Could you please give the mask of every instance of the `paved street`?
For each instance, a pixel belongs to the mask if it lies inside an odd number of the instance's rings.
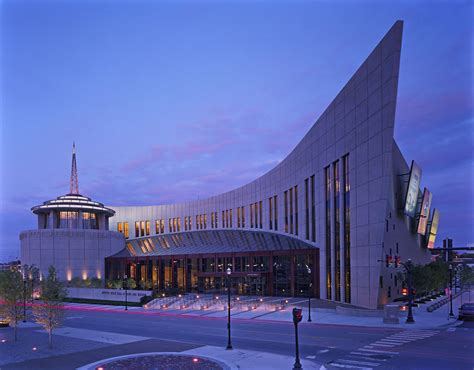
[[[472,369],[474,362],[472,355],[474,351],[474,328],[471,322],[458,326],[432,330],[380,328],[302,323],[300,327],[300,349],[302,358],[328,368],[426,369]],[[19,369],[45,368],[56,369],[74,368],[104,358],[119,354],[158,351],[183,351],[206,345],[222,347],[226,345],[227,332],[225,318],[196,317],[191,318],[159,315],[135,310],[127,311],[74,310],[68,311],[64,326],[54,338],[56,344],[73,338],[81,343],[76,346],[76,355],[66,354],[40,360],[18,362],[14,365],[4,365],[2,369],[14,368]],[[235,349],[254,350],[282,355],[294,356],[294,327],[289,322],[234,319],[232,327],[233,344]],[[36,336],[41,336],[45,345],[47,339],[46,335],[38,332],[38,327],[20,328],[20,341],[23,336],[22,331],[29,331]],[[94,348],[90,347],[87,343],[94,343]],[[6,336],[5,331],[1,331],[0,335]]]

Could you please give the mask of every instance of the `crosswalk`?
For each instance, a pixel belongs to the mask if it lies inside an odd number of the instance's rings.
[[[370,370],[381,365],[400,353],[396,351],[399,347],[412,342],[429,338],[439,333],[439,331],[433,330],[406,330],[391,335],[359,348],[340,358],[327,363],[326,366],[336,368],[340,368],[366,370]]]

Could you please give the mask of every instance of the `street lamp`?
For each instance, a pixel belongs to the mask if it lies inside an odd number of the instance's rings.
[[[23,284],[23,321],[25,324],[26,320],[26,281],[26,270],[24,266],[22,270]]]
[[[452,287],[452,271],[453,267],[451,263],[449,266],[449,275],[450,297],[450,310],[449,317],[454,317],[453,310],[453,299],[452,294],[453,296]]]
[[[309,282],[308,287],[308,320],[306,321],[310,322],[312,321],[311,316],[311,302],[312,284],[311,279],[312,281],[311,269],[308,265],[307,267],[308,277]]]
[[[231,268],[229,266],[226,271],[227,277],[228,300],[228,306],[227,304],[228,314],[228,320],[227,324],[228,334],[228,341],[226,349],[229,350],[233,349],[232,348],[231,339],[231,330],[230,317],[230,313],[231,307],[230,309],[231,297],[231,291],[230,293],[231,287],[231,281],[230,276],[232,272]]]
[[[407,274],[408,286],[408,313],[406,321],[406,323],[413,323],[415,322],[413,316],[412,308],[413,296],[412,275],[412,269],[413,265],[410,258],[406,263],[402,263],[405,269]]]
[[[124,275],[123,284],[122,286],[125,291],[125,310],[128,311],[128,284],[127,275]]]

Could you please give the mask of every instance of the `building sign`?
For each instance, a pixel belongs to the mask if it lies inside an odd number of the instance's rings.
[[[418,222],[418,226],[417,233],[423,235],[425,235],[429,217],[431,203],[432,197],[432,193],[426,188],[424,188],[422,203]]]
[[[415,163],[417,162],[412,161],[409,179],[408,185],[406,193],[404,211],[405,214],[410,217],[414,217],[416,212],[417,203],[419,188],[421,180],[421,171],[420,167]]]
[[[434,246],[437,233],[438,226],[439,220],[439,213],[437,209],[434,209],[431,224],[428,241],[428,248],[432,249]]]

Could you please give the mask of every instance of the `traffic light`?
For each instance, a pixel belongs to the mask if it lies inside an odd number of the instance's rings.
[[[406,288],[402,288],[402,294],[403,296],[407,296],[408,294],[408,288],[404,287]]]
[[[294,307],[292,312],[293,314],[293,321],[295,325],[302,321],[302,309],[295,308]]]

